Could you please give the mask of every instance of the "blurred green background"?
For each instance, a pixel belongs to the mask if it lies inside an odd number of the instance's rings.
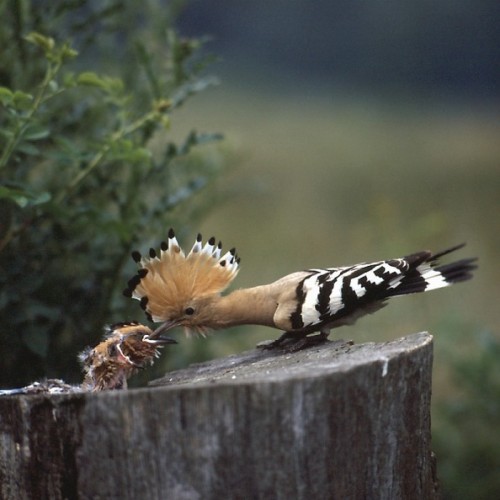
[[[456,257],[479,256],[479,266],[474,280],[445,290],[393,300],[390,306],[352,326],[332,331],[332,337],[379,342],[425,330],[434,335],[433,438],[445,498],[492,498],[500,496],[500,311],[496,309],[498,298],[500,239],[500,159],[498,2],[482,0],[423,2],[267,1],[191,2],[175,24],[183,34],[213,37],[207,48],[220,58],[210,69],[219,76],[222,84],[194,96],[190,105],[175,111],[168,139],[179,142],[194,128],[201,132],[223,132],[224,142],[204,147],[201,154],[225,167],[205,191],[177,206],[167,218],[176,228],[181,244],[189,248],[199,230],[207,238],[214,235],[228,248],[235,246],[243,261],[235,288],[270,282],[284,274],[311,267],[328,267],[399,256],[423,249],[440,250],[464,241],[468,244]],[[207,339],[183,339],[179,331],[180,345],[168,350],[154,368],[134,379],[137,386],[169,369],[251,348],[259,341],[278,336],[272,329],[244,327],[214,334]],[[149,221],[149,232],[133,246],[142,252],[164,240],[167,229],[158,220]],[[113,320],[143,319],[140,306],[116,294]],[[173,2],[148,2],[161,25],[163,7]],[[124,275],[133,275],[136,267],[131,260],[123,268]],[[129,27],[124,25],[119,40],[126,47]],[[152,147],[162,148],[164,139],[159,134]],[[98,44],[91,51],[96,62],[99,58]]]

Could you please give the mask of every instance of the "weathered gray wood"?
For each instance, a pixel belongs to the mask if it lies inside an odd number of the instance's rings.
[[[360,499],[436,498],[435,478],[430,448],[430,413],[432,337],[424,332],[387,343],[353,345],[335,342],[291,354],[285,354],[256,350],[171,373],[144,389],[91,394],[12,396],[0,398],[0,491],[2,498],[163,499]]]

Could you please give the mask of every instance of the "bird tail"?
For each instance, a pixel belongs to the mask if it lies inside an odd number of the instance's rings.
[[[477,258],[466,258],[447,264],[439,265],[439,259],[465,246],[464,243],[434,254],[428,251],[420,252],[407,256],[403,260],[407,262],[409,268],[395,284],[389,290],[388,296],[397,296],[428,291],[448,286],[458,282],[465,281],[472,278],[472,271],[477,268],[476,262]]]

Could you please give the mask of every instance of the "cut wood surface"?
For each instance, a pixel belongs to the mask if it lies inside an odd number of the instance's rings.
[[[343,341],[330,342],[293,353],[257,349],[172,372],[143,389],[61,395],[10,396],[0,397],[0,498],[169,499],[189,500],[194,499],[427,499],[437,498],[435,475],[430,443],[430,410],[432,351],[432,336],[420,332],[391,342],[353,345]]]

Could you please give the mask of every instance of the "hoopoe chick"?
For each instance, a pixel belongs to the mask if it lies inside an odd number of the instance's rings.
[[[117,323],[108,327],[103,341],[94,348],[89,348],[83,351],[79,356],[85,375],[81,388],[85,391],[97,391],[127,388],[127,379],[139,370],[153,363],[160,353],[159,349],[167,344],[177,343],[172,339],[158,335],[153,337],[153,332],[149,327],[135,322]]]
[[[0,396],[49,393],[54,394],[122,389],[127,389],[127,379],[137,371],[153,363],[160,353],[160,348],[167,344],[177,343],[176,341],[153,332],[149,327],[142,325],[137,322],[116,323],[106,329],[105,339],[94,348],[88,348],[79,355],[79,359],[83,366],[84,380],[81,385],[70,385],[59,379],[47,379],[21,388],[0,390]]]
[[[170,229],[167,242],[162,242],[160,253],[151,248],[147,258],[135,251],[132,256],[139,266],[138,272],[129,282],[123,294],[138,300],[150,320],[164,323],[152,334],[155,336],[176,326],[182,326],[188,331],[204,333],[209,330],[248,324],[269,326],[284,331],[282,335],[267,347],[275,347],[288,340],[302,344],[325,340],[332,328],[353,323],[360,317],[383,308],[391,297],[433,290],[471,279],[475,258],[462,259],[445,265],[439,265],[440,258],[462,247],[461,245],[434,254],[429,251],[422,251],[400,258],[343,267],[304,270],[290,274],[270,284],[236,290],[226,295],[220,294],[237,275],[240,261],[233,249],[221,256],[221,242],[217,246],[213,237],[203,244],[201,235],[198,236],[190,252],[186,255],[177,241],[174,231]]]

